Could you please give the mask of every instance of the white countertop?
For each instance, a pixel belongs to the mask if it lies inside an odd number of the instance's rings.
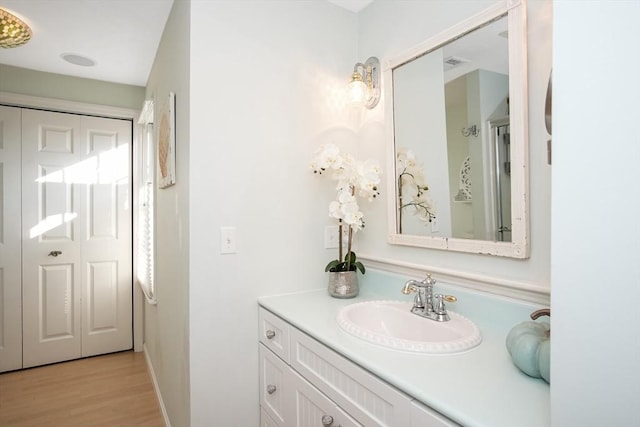
[[[402,283],[398,282],[383,286],[367,283],[356,298],[343,300],[330,297],[325,289],[278,296],[263,297],[258,300],[260,305],[357,364],[409,395],[460,424],[465,426],[510,427],[542,427],[550,425],[550,408],[549,385],[541,379],[531,378],[519,371],[512,363],[504,343],[508,331],[517,323],[528,320],[527,315],[538,306],[453,288],[440,284],[435,286],[437,290],[455,294],[459,299],[458,303],[449,305],[449,309],[467,317],[479,327],[483,336],[483,342],[476,348],[464,353],[449,355],[430,355],[396,351],[368,343],[343,331],[337,324],[336,317],[340,307],[357,302],[380,299],[411,300],[399,292]]]

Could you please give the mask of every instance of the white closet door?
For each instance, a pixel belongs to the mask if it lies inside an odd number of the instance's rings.
[[[0,106],[0,372],[8,371],[22,368],[22,320],[20,231],[21,227],[21,178],[20,143],[21,139],[20,118],[21,113],[19,108]]]
[[[88,356],[132,348],[132,236],[131,169],[131,121],[89,117],[82,117],[81,129],[88,159],[95,164],[95,181],[85,187],[87,192],[83,209],[86,219],[82,236],[82,309],[82,356]]]
[[[78,115],[23,109],[22,127],[23,191],[23,366],[27,367],[131,348],[132,344],[131,224],[130,173],[131,123],[120,120],[84,117]]]
[[[80,211],[82,205],[79,182],[82,178],[83,157],[81,153],[80,128],[80,116],[24,109],[22,122],[23,196],[23,366],[28,367],[81,357],[80,266],[80,247],[79,240],[84,218]]]

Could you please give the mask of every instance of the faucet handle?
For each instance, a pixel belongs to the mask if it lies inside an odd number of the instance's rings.
[[[439,295],[445,300],[443,301],[452,302],[456,302],[458,298],[452,295]]]
[[[407,295],[418,290],[417,289],[415,286],[408,284],[404,286],[401,291],[404,295]]]
[[[413,292],[418,292],[418,287],[415,285],[420,285],[421,282],[416,281],[418,280],[411,279],[406,282],[403,287],[401,291],[404,295],[407,295]]]
[[[414,298],[414,308],[416,307],[423,308],[424,306],[424,299],[422,290],[413,285],[408,284],[410,285],[405,285],[405,287],[403,287],[402,292],[405,296],[411,293],[415,293],[416,294]]]
[[[444,301],[451,302],[456,302],[457,300],[456,296],[450,295],[437,294],[434,296],[437,300],[434,310],[436,313],[441,314],[446,314],[446,310],[445,306]]]

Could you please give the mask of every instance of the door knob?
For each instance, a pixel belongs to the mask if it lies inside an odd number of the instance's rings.
[[[321,422],[324,427],[330,427],[333,423],[334,420],[332,416],[328,415],[324,415],[321,419]]]
[[[47,255],[50,256],[56,257],[62,254],[62,251],[56,250],[52,251]]]

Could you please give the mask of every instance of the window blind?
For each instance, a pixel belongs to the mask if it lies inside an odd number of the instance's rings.
[[[141,150],[140,186],[139,191],[138,216],[138,245],[136,265],[137,281],[143,291],[148,303],[155,304],[156,300],[154,284],[154,197],[155,175],[153,149],[153,101],[146,101],[138,123],[145,125],[145,130]]]

